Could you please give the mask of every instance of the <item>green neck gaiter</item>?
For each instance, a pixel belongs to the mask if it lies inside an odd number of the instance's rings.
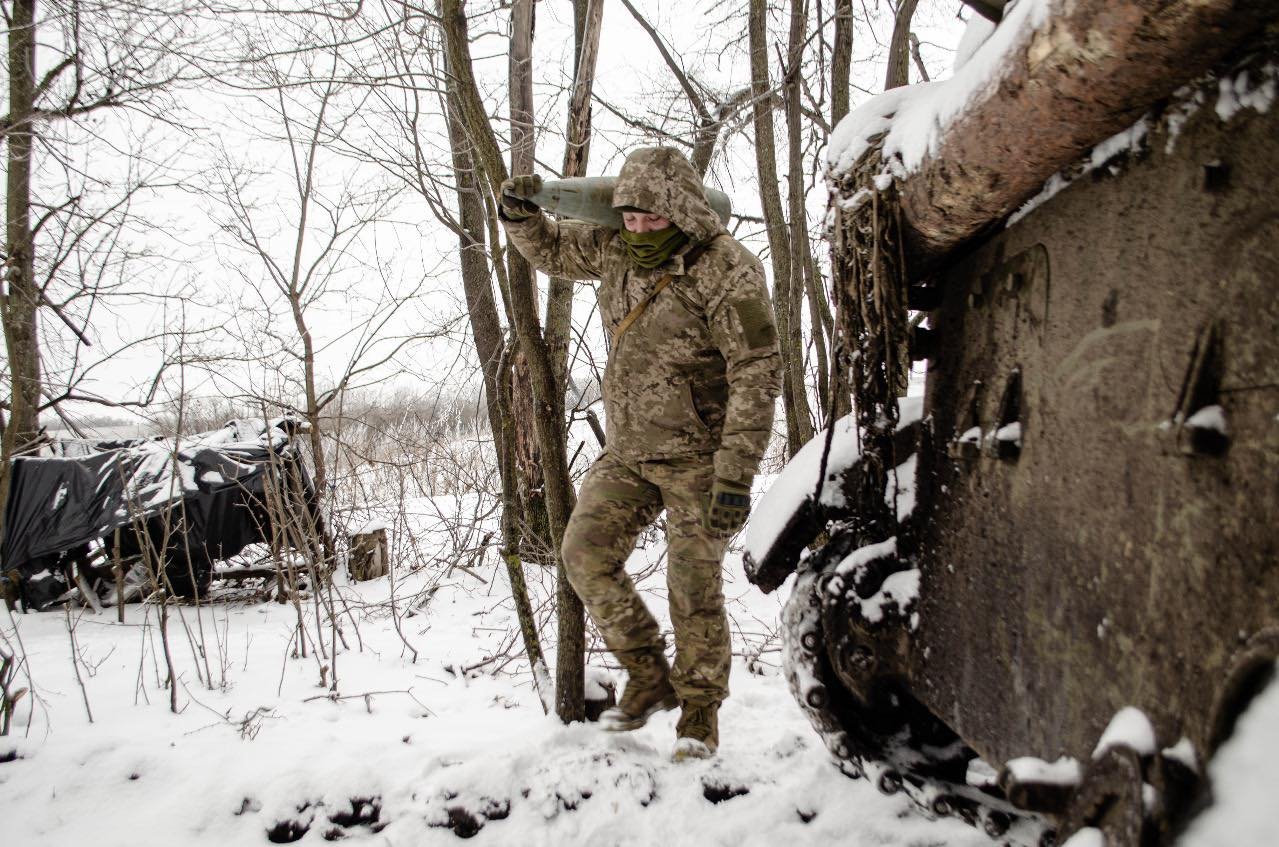
[[[667,260],[677,251],[688,243],[689,237],[677,227],[673,225],[661,230],[639,233],[634,233],[624,229],[618,231],[626,246],[631,260],[639,267],[645,269],[655,268]]]

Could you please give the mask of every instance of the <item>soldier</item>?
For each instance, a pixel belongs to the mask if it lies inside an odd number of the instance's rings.
[[[742,527],[749,511],[751,483],[771,432],[775,399],[780,391],[780,357],[771,305],[760,261],[728,233],[708,203],[698,174],[679,151],[662,147],[638,149],[624,162],[612,200],[623,213],[624,231],[580,222],[553,222],[527,199],[542,186],[539,176],[517,177],[502,185],[501,216],[510,241],[539,270],[558,277],[601,280],[598,301],[611,344],[603,381],[607,446],[586,475],[563,539],[562,554],[568,577],[629,679],[620,703],[600,717],[606,730],[639,729],[655,711],[681,707],[673,759],[708,758],[717,750],[719,705],[727,695],[731,653],[721,580],[721,560],[730,537]],[[659,629],[624,568],[639,533],[666,509],[669,602],[676,650],[673,668],[667,665]]]

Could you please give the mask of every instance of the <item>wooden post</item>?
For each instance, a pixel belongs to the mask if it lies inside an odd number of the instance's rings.
[[[349,536],[348,571],[353,581],[363,581],[380,578],[388,573],[389,547],[385,528],[375,528]]]

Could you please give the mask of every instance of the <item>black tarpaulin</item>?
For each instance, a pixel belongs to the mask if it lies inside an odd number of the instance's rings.
[[[318,528],[311,482],[289,438],[297,422],[283,417],[269,422],[233,421],[218,430],[174,441],[90,442],[63,443],[60,456],[16,458],[13,463],[4,537],[0,544],[0,569],[20,572],[45,566],[49,557],[114,534],[116,528],[130,528],[120,534],[123,555],[139,553],[145,544],[164,550],[167,564],[183,559],[181,571],[205,572],[213,561],[235,555],[247,545],[270,538],[270,516],[264,500],[268,484],[278,488],[279,502],[294,503],[300,491]]]

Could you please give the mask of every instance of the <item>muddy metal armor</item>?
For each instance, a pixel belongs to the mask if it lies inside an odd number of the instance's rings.
[[[615,229],[572,221],[556,222],[541,214],[503,222],[511,242],[540,271],[570,279],[600,279],[599,304],[610,339],[636,306],[650,297],[666,275],[672,278],[611,346],[604,376],[607,448],[587,473],[564,537],[562,553],[568,574],[610,649],[630,672],[640,658],[662,649],[659,629],[624,568],[639,532],[665,509],[667,513],[668,583],[677,654],[670,680],[684,706],[717,703],[727,696],[730,652],[719,565],[728,541],[704,527],[709,493],[716,479],[749,485],[768,441],[780,382],[780,358],[771,304],[759,260],[729,235],[707,202],[701,181],[685,157],[671,148],[644,148],[627,157],[613,197],[614,206],[634,207],[665,217],[689,236],[689,244],[655,269],[636,268]]]

